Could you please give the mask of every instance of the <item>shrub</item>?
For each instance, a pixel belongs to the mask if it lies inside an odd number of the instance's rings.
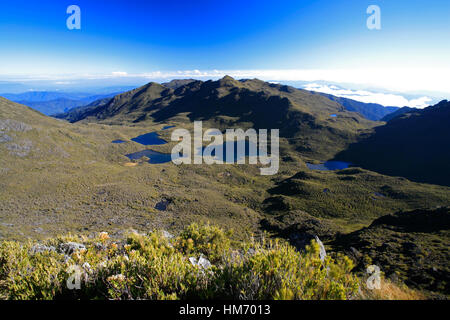
[[[113,240],[103,232],[97,238],[87,239],[74,236],[52,239],[41,245],[41,252],[36,252],[36,243],[0,242],[0,297],[4,299],[198,299],[344,299],[353,297],[358,289],[358,278],[350,272],[353,266],[347,257],[339,256],[335,259],[328,257],[322,262],[319,257],[319,248],[315,240],[301,254],[288,244],[279,240],[264,242],[247,241],[233,246],[228,232],[214,226],[193,224],[185,229],[178,238],[168,239],[157,231],[148,235],[132,234],[122,241]],[[81,243],[85,246],[71,253],[61,252],[62,244],[68,241]],[[192,264],[188,258],[202,255],[214,264],[207,268]],[[75,280],[70,266],[77,266],[80,290],[69,290],[67,280]]]
[[[230,238],[232,234],[232,231],[225,231],[215,226],[210,226],[209,224],[198,226],[200,225],[194,223],[187,227],[180,235],[176,243],[176,247],[186,255],[205,255],[211,262],[215,263],[221,261],[224,255],[229,251],[231,244]]]
[[[240,255],[228,259],[224,267],[219,273],[216,283],[218,292],[221,292],[223,298],[240,299],[280,299],[284,300],[297,299],[345,299],[354,295],[358,288],[358,278],[349,272],[353,267],[352,261],[344,256],[335,261],[328,256],[323,263],[319,257],[319,245],[314,240],[306,249],[304,253],[299,253],[290,245],[276,241],[270,241],[266,248],[258,245],[248,251],[255,252],[251,255]]]

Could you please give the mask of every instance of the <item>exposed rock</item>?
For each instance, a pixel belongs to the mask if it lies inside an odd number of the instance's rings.
[[[0,132],[0,143],[11,142],[13,140],[12,137],[11,137],[8,135],[4,133]]]
[[[67,242],[69,243],[64,243],[60,245],[60,251],[68,255],[70,255],[76,251],[83,249],[86,249],[85,245],[79,243],[73,242]]]
[[[325,248],[322,242],[318,237],[319,236],[315,236],[315,239],[316,241],[319,245],[320,249],[319,256],[322,262],[324,261],[327,255]]]
[[[33,254],[45,252],[49,252],[51,251],[56,252],[56,248],[52,246],[48,246],[40,244],[35,244],[30,250],[31,254]]]
[[[17,121],[10,119],[0,119],[0,131],[11,131],[22,132],[26,132],[32,129],[33,128],[29,125],[22,122]]]
[[[172,235],[172,234],[165,230],[164,231],[163,229],[162,234],[166,239],[171,239],[175,237]]]
[[[10,154],[16,156],[20,157],[24,157],[28,155],[32,149],[33,143],[29,140],[24,140],[17,143],[10,143],[6,145],[6,147],[10,152]]]
[[[202,256],[197,260],[195,257],[190,257],[189,260],[193,266],[197,266],[201,268],[202,269],[207,269],[211,267],[212,265],[209,260],[208,260]]]
[[[193,266],[197,266],[198,265],[197,260],[195,257],[190,257],[189,260]]]
[[[200,257],[198,261],[198,264],[201,268],[206,269],[211,267],[212,265],[209,260],[205,259],[207,258]]]

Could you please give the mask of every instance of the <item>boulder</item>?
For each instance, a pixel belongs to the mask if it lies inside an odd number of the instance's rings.
[[[66,243],[62,243],[59,248],[61,252],[66,253],[64,254],[70,255],[74,253],[74,252],[82,249],[86,249],[85,245],[83,244],[78,243],[74,242],[68,242]]]

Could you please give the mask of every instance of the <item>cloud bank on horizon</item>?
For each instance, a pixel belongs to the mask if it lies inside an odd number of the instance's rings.
[[[28,91],[40,91],[31,87],[31,85],[46,83],[46,90],[74,90],[82,85],[88,86],[100,81],[104,86],[111,85],[132,85],[139,86],[151,81],[160,82],[165,82],[175,79],[183,79],[190,78],[203,80],[218,79],[226,75],[239,79],[257,78],[266,81],[283,83],[304,82],[295,86],[308,90],[325,93],[367,103],[375,103],[385,106],[424,108],[437,101],[447,98],[450,93],[450,89],[442,76],[449,73],[438,70],[427,70],[415,71],[415,77],[410,69],[408,73],[401,70],[248,70],[195,70],[159,71],[140,73],[129,73],[125,71],[115,71],[105,74],[86,74],[44,75],[3,76],[1,80],[31,84]],[[418,90],[411,96],[411,89]],[[435,94],[424,94],[428,91]]]
[[[0,65],[0,92],[49,89],[56,90],[92,89],[114,85],[138,86],[150,81],[163,82],[179,78],[216,79],[227,74],[237,79],[252,78],[283,83],[293,82],[338,84],[342,88],[399,94],[405,98],[364,93],[352,94],[354,98],[393,105],[425,105],[428,96],[434,100],[450,98],[450,83],[447,78],[450,73],[450,41],[442,41],[449,38],[450,30],[448,15],[450,4],[448,0],[411,1],[403,0],[380,2],[381,16],[381,29],[373,30],[368,27],[367,3],[351,0],[331,1],[286,0],[281,3],[269,0],[189,1],[102,1],[76,0],[80,10],[80,29],[69,29],[67,22],[72,18],[67,12],[69,3],[46,0],[17,0],[0,2],[0,42],[5,44],[0,51],[0,60],[8,62]],[[12,80],[12,84],[1,83]]]
[[[345,89],[332,85],[324,85],[315,83],[311,83],[303,86],[305,90],[313,91],[330,94],[335,96],[347,98],[366,103],[376,103],[384,106],[407,107],[422,109],[428,107],[433,100],[432,98],[425,96],[419,98],[407,100],[403,95],[372,92],[365,90],[353,90]]]

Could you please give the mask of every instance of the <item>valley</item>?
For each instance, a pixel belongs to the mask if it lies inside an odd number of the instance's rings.
[[[150,83],[142,87],[120,94],[101,104],[75,109],[53,119],[24,106],[0,97],[0,238],[10,240],[45,239],[62,234],[73,233],[88,236],[103,230],[113,237],[120,237],[130,230],[145,232],[162,229],[177,234],[193,222],[214,224],[227,230],[234,229],[233,239],[280,237],[301,248],[298,237],[318,235],[331,252],[355,247],[361,254],[383,262],[382,269],[388,271],[401,260],[379,258],[385,233],[378,228],[373,232],[375,221],[391,214],[421,210],[450,207],[450,188],[445,183],[433,184],[407,178],[366,165],[363,158],[343,156],[364,141],[361,137],[376,136],[389,128],[384,122],[372,121],[323,96],[290,87],[256,80],[235,80],[229,76],[217,81],[176,81],[166,84]],[[181,128],[194,132],[194,121],[203,121],[204,128],[217,128],[222,131],[229,128],[280,129],[280,166],[277,174],[272,176],[260,175],[258,166],[247,164],[204,165],[187,164],[175,165],[170,161],[150,161],[155,154],[170,154],[176,142],[171,141],[171,131]],[[439,237],[438,247],[448,247],[450,239],[448,232],[435,231],[422,237],[420,229],[413,234],[427,245]],[[438,272],[426,275],[432,277],[447,272],[448,254],[446,250],[434,249],[429,254],[433,256]],[[440,285],[423,288],[444,295],[448,294],[448,287]],[[450,212],[440,209],[440,218],[448,224]],[[369,234],[372,245],[365,245],[360,234]],[[334,166],[326,162],[335,159],[350,162]],[[413,287],[422,288],[423,280],[408,281]],[[440,137],[448,137],[448,128],[441,127]],[[445,150],[429,159],[434,167],[433,157],[447,154]],[[448,182],[445,170],[440,178]],[[427,259],[426,249],[422,254]],[[402,279],[409,279],[404,273]]]

